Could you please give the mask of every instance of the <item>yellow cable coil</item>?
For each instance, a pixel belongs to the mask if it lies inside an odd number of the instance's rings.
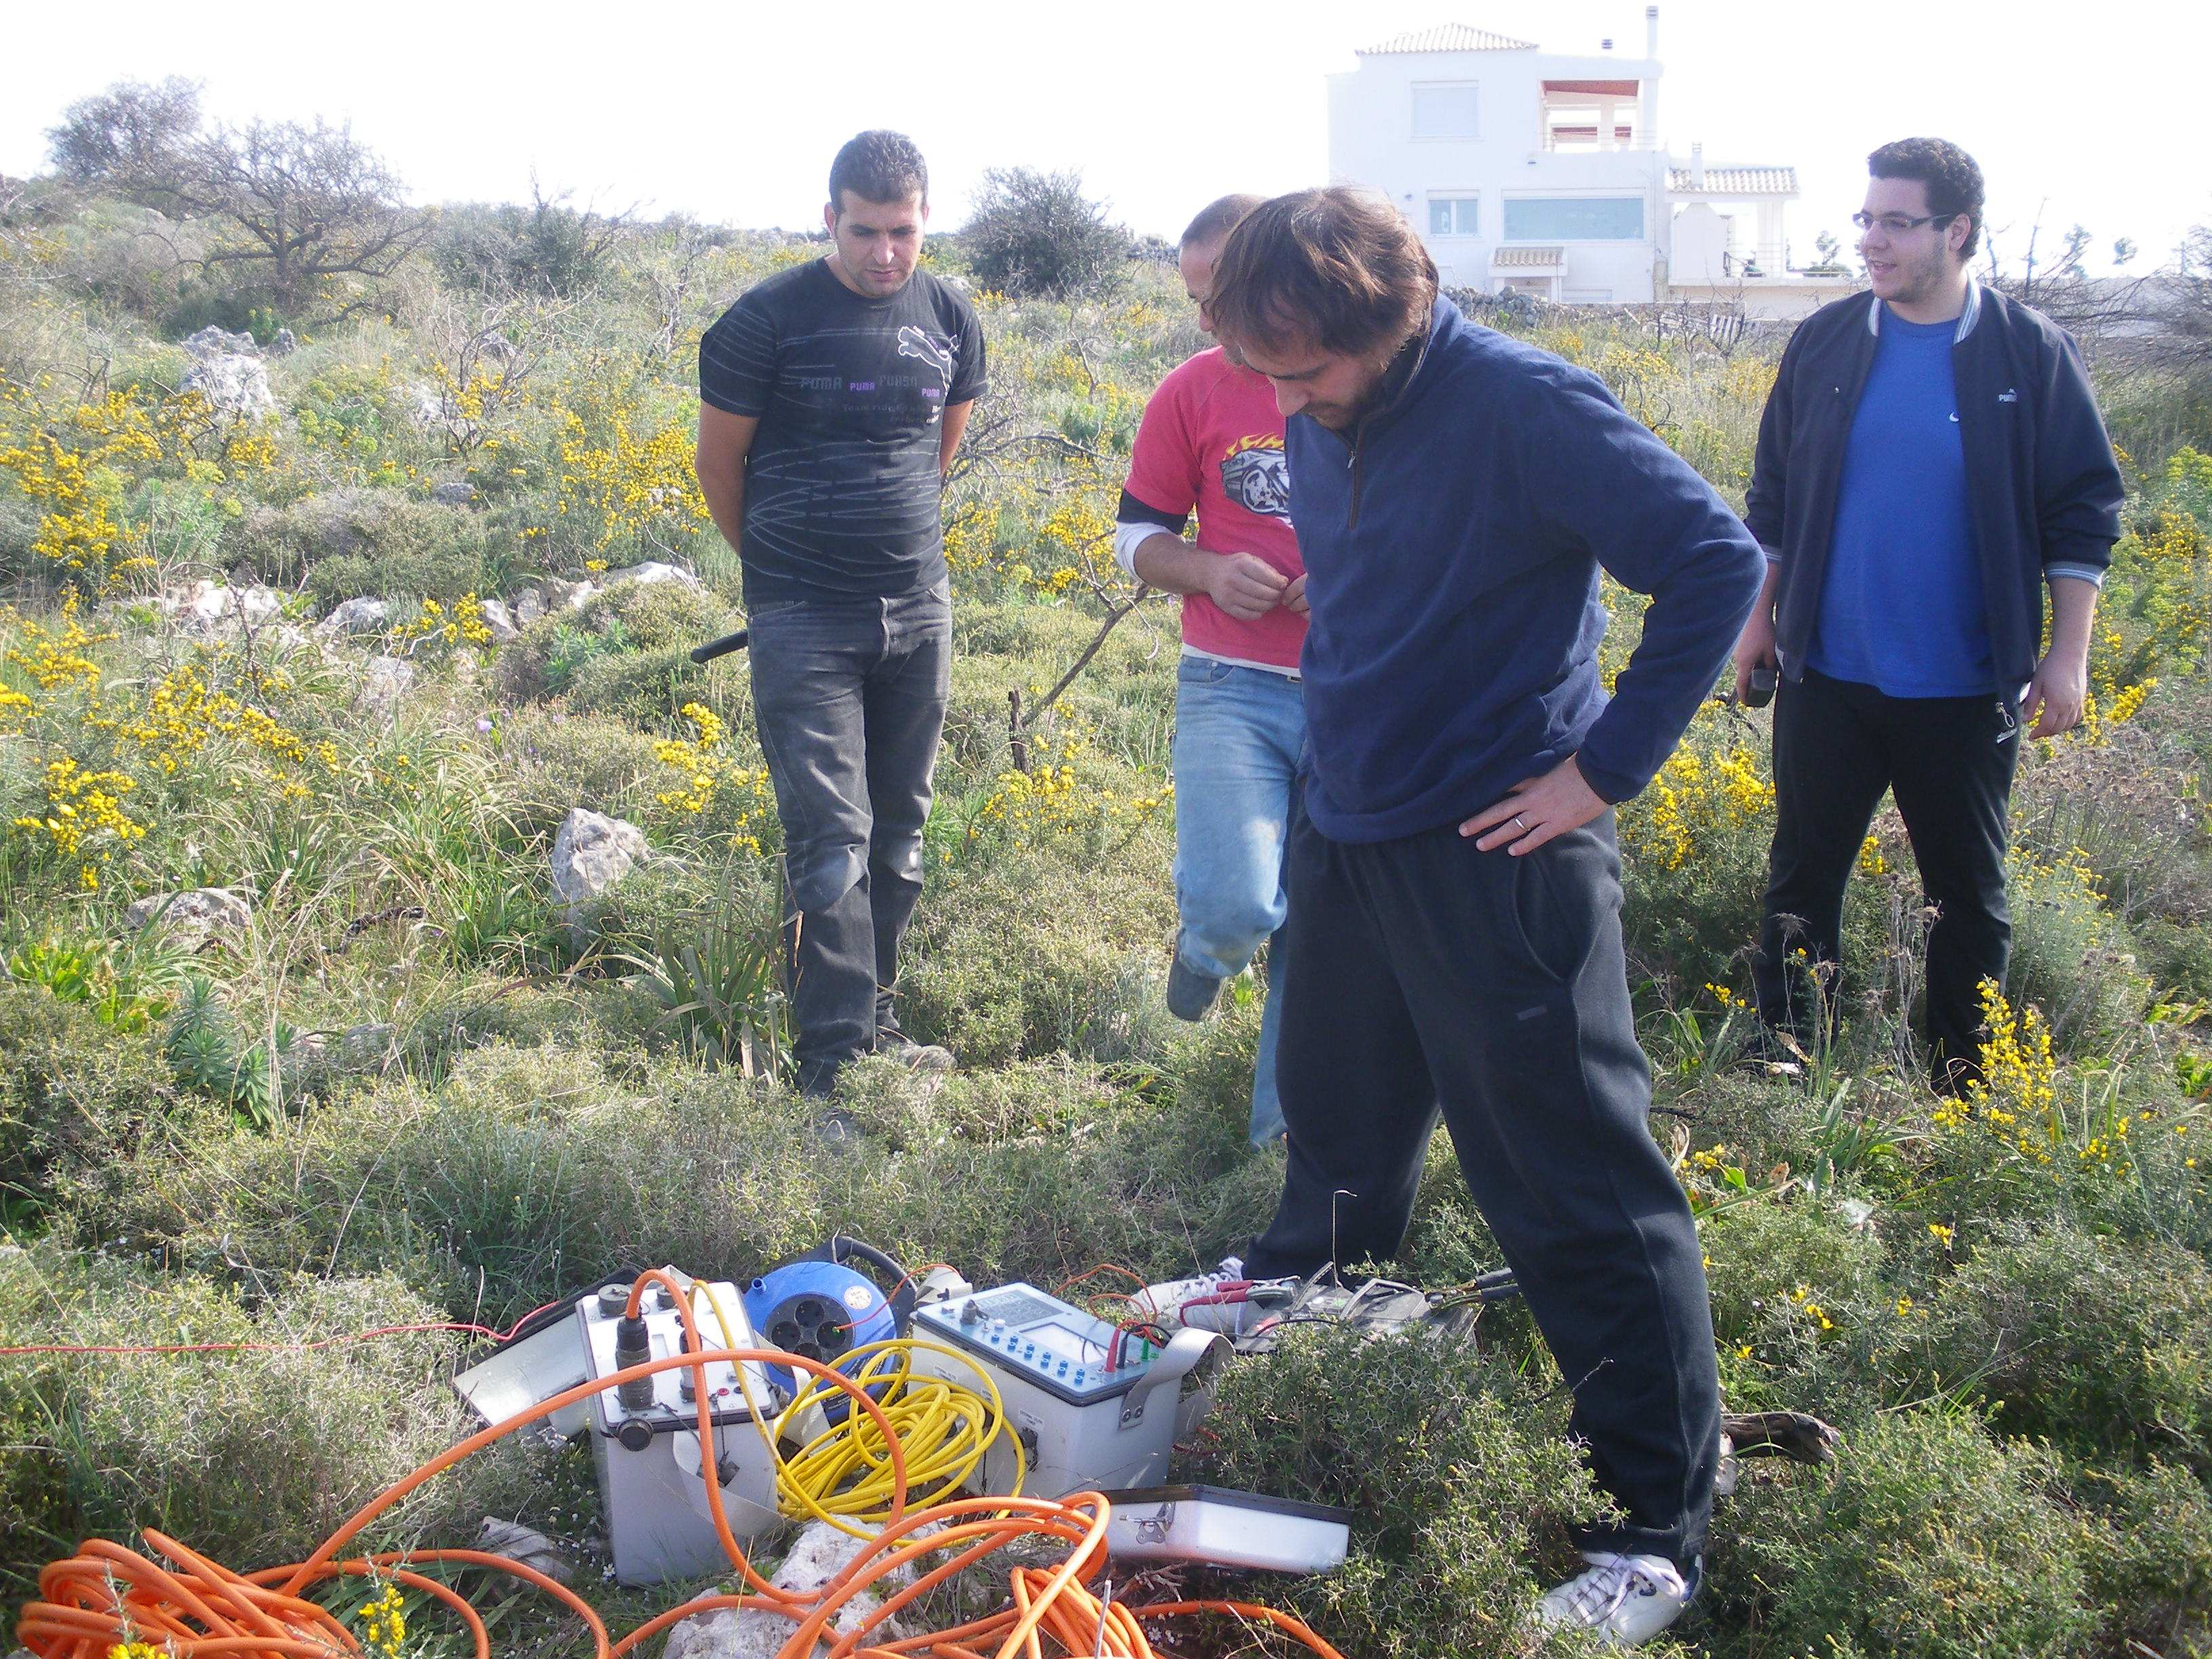
[[[838,1362],[838,1369],[873,1394],[896,1435],[905,1462],[910,1507],[936,1503],[969,1479],[998,1436],[1006,1435],[1016,1458],[1016,1477],[1009,1496],[1019,1495],[1027,1474],[1025,1449],[1006,1424],[1002,1399],[990,1374],[973,1358],[947,1346],[916,1339],[899,1339],[857,1346]],[[848,1408],[843,1422],[829,1425],[787,1459],[778,1443],[806,1412],[834,1398],[849,1406],[848,1398],[835,1385],[816,1376],[775,1420],[771,1429],[742,1364],[736,1370],[754,1423],[776,1468],[779,1508],[787,1517],[811,1516],[856,1538],[873,1537],[873,1528],[852,1524],[887,1519],[895,1493],[893,1472],[881,1431],[872,1415]],[[924,1351],[950,1357],[975,1374],[982,1392],[913,1370],[913,1354]],[[700,1282],[727,1346],[737,1346],[737,1330],[711,1283]]]

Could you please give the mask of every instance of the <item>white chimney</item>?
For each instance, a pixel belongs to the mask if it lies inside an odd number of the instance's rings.
[[[1706,185],[1702,141],[1692,142],[1691,151],[1691,188],[1694,191],[1703,191]]]
[[[1638,125],[1638,143],[1642,149],[1656,150],[1662,148],[1658,124],[1658,82],[1656,77],[1658,43],[1657,27],[1658,7],[1650,4],[1645,12],[1647,29],[1646,58],[1651,64],[1640,82],[1640,109]]]

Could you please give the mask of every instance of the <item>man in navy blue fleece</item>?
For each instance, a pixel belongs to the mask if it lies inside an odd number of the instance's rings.
[[[1218,329],[1273,385],[1286,419],[1291,511],[1307,568],[1311,626],[1302,659],[1312,763],[1305,821],[1290,849],[1288,949],[1313,970],[1290,976],[1278,1070],[1289,1140],[1285,1190],[1246,1268],[1268,1277],[1394,1255],[1407,1227],[1428,1141],[1441,1109],[1468,1185],[1576,1398],[1574,1425],[1621,1518],[1587,1531],[1588,1571],[1545,1597],[1537,1617],[1628,1644],[1664,1628],[1694,1594],[1717,1453],[1720,1414],[1707,1290],[1692,1213],[1648,1126],[1650,1070],[1636,1041],[1620,931],[1619,866],[1611,807],[1649,782],[1711,688],[1761,581],[1759,548],[1712,489],[1583,370],[1469,322],[1443,297],[1420,241],[1387,200],[1334,187],[1270,201],[1232,232],[1217,265],[1212,304]],[[1640,643],[1609,699],[1598,672],[1601,568],[1651,599]]]
[[[1883,792],[1894,793],[1936,921],[1928,939],[1926,1016],[1934,1081],[1954,1091],[1980,1076],[1983,981],[2004,982],[2011,935],[2005,884],[2009,795],[2021,739],[2063,733],[2082,712],[2094,606],[2119,528],[2124,485],[2077,350],[2063,330],[2033,310],[1974,283],[1969,270],[1981,232],[1984,179],[1972,157],[1947,140],[1911,137],[1875,149],[1859,224],[1870,290],[1816,312],[1792,336],[1762,420],[1746,517],[1772,561],[1767,583],[1736,651],[1740,691],[1759,669],[1782,672],[1773,724],[1777,819],[1754,978],[1761,1018],[1809,1043],[1826,1024],[1820,987],[1838,958],[1844,889]],[[2047,649],[2042,643],[2045,587],[2052,618]]]

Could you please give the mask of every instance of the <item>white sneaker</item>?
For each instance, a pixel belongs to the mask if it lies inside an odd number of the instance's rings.
[[[1142,1316],[1165,1320],[1174,1318],[1184,1304],[1194,1298],[1218,1294],[1224,1285],[1247,1284],[1241,1257],[1229,1255],[1215,1269],[1188,1278],[1150,1285],[1129,1297],[1131,1306]]]
[[[1591,1564],[1588,1571],[1547,1592],[1535,1609],[1535,1622],[1541,1632],[1570,1627],[1593,1632],[1608,1646],[1638,1646],[1670,1626],[1679,1617],[1693,1595],[1696,1584],[1664,1558],[1583,1551],[1583,1559]]]

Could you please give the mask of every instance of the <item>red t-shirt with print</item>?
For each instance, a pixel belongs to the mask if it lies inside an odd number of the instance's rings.
[[[1143,504],[1173,517],[1197,511],[1197,548],[1214,554],[1249,553],[1292,579],[1304,573],[1289,512],[1284,420],[1264,377],[1232,364],[1218,346],[1192,357],[1167,375],[1146,406],[1134,445],[1127,490]],[[1185,595],[1182,612],[1184,641],[1196,651],[1233,660],[1295,670],[1307,629],[1307,617],[1278,606],[1249,623],[1228,617],[1206,594]]]

